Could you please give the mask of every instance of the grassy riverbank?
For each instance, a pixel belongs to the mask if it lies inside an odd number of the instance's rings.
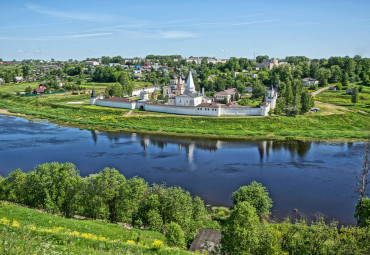
[[[0,253],[3,254],[192,254],[178,249],[171,248],[165,245],[160,249],[156,250],[152,249],[152,244],[156,240],[166,243],[164,234],[153,231],[137,229],[128,229],[122,226],[101,221],[81,219],[70,219],[56,216],[20,206],[0,202]],[[138,244],[137,239],[140,235],[140,240]]]
[[[14,96],[2,97],[0,101],[0,108],[8,110],[12,113],[18,113],[40,118],[44,118],[60,124],[104,131],[121,132],[136,132],[188,136],[246,139],[291,139],[314,140],[334,140],[338,141],[361,140],[370,139],[370,124],[369,117],[365,114],[350,112],[321,105],[319,113],[310,113],[294,117],[213,117],[183,116],[134,110],[129,114],[129,110],[99,107],[89,105],[88,95],[73,96],[69,95],[47,95],[49,96],[27,98]],[[66,104],[72,101],[78,101],[82,104]]]

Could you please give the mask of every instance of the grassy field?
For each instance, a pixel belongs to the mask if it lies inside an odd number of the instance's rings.
[[[122,109],[108,108],[88,105],[89,101],[89,95],[78,95],[74,96],[61,94],[62,95],[47,95],[40,97],[27,98],[17,97],[3,97],[0,101],[0,109],[7,109],[12,112],[48,119],[56,123],[83,128],[117,132],[136,132],[155,133],[188,136],[206,136],[222,138],[251,139],[298,139],[321,140],[365,140],[370,138],[370,122],[367,114],[354,113],[326,106],[320,107],[322,109],[317,113],[310,113],[293,117],[239,117],[235,118],[225,117],[200,117],[173,115],[162,113],[156,113],[134,110],[130,116],[126,116],[128,109]],[[66,104],[72,101],[82,101],[84,104]]]
[[[147,230],[137,229],[128,229],[120,225],[93,220],[79,219],[69,219],[48,214],[32,209],[25,208],[20,206],[0,202],[0,254],[192,254],[176,248],[171,248],[167,246],[165,237],[162,233]],[[164,244],[162,248],[153,250],[152,245],[155,240],[159,240]]]
[[[363,90],[359,94],[359,99],[358,103],[354,104],[351,101],[352,96],[350,95],[346,95],[346,91],[344,90],[339,90],[333,91],[327,90],[315,96],[315,100],[319,100],[318,101],[346,107],[352,110],[358,110],[370,113],[370,87],[368,86],[363,86]]]

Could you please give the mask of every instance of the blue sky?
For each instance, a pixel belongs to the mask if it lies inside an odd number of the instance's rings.
[[[180,54],[184,56],[214,56],[218,58],[227,58],[231,56],[252,58],[256,55],[267,55],[280,58],[295,55],[303,55],[313,58],[353,55],[358,54],[364,57],[370,57],[370,0],[364,0],[280,0],[251,1],[247,0],[232,0],[222,1],[214,0],[128,1],[111,0],[99,1],[94,0],[84,1],[73,0],[53,1],[39,1],[3,0],[1,4],[0,39],[0,58],[7,60],[15,59],[20,60],[28,58],[66,60],[71,58],[81,60],[88,57],[113,56],[120,55],[124,57],[145,56],[149,54],[167,55],[172,54]]]

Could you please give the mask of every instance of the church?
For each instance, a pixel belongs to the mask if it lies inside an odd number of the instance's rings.
[[[187,106],[195,106],[199,105],[203,103],[207,103],[211,104],[212,100],[206,96],[204,94],[204,89],[202,93],[196,91],[191,71],[190,70],[188,78],[186,82],[185,88],[182,93],[177,94],[174,96],[170,98],[169,96],[168,101],[168,105]],[[179,77],[176,90],[181,90],[181,87],[184,85],[180,83],[180,79]]]

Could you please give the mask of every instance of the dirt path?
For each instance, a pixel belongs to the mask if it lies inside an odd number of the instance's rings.
[[[0,114],[7,115],[11,115],[22,116],[26,116],[26,115],[18,113],[12,113],[5,109],[0,109]]]
[[[312,97],[313,97],[325,90],[329,89],[329,87],[330,86],[326,87],[320,89],[316,91],[311,93]]]

